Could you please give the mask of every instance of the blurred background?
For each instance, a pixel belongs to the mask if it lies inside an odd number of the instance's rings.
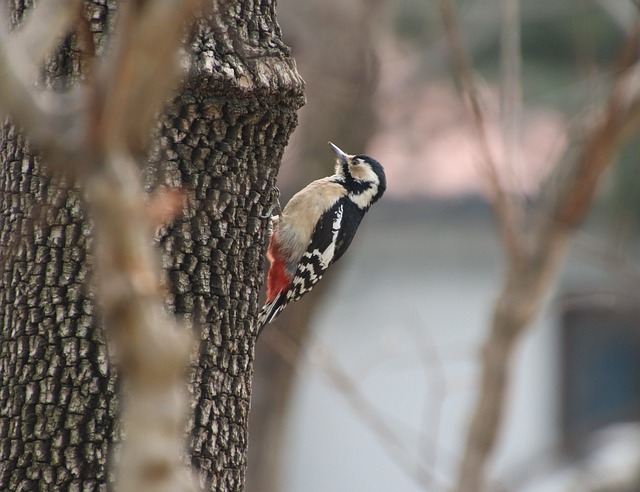
[[[279,0],[278,9],[282,30],[307,85],[307,100],[278,177],[283,203],[302,186],[333,171],[328,139],[349,153],[367,153],[384,164],[388,181],[387,195],[369,211],[351,248],[311,294],[288,308],[258,343],[251,415],[248,488],[249,492],[391,491],[405,492],[450,490],[456,480],[478,384],[481,350],[506,268],[505,250],[492,210],[483,151],[452,63],[441,8],[444,0]],[[560,264],[546,303],[512,358],[510,391],[495,453],[489,467],[491,491],[640,491],[640,334],[638,213],[640,205],[639,139],[632,134],[600,184],[594,207],[573,236],[566,260]],[[615,61],[638,22],[640,8],[631,0],[453,0],[483,115],[487,145],[506,193],[535,211],[551,182],[546,178],[580,148],[585,131],[600,112],[616,76]],[[521,225],[530,230],[532,214]]]

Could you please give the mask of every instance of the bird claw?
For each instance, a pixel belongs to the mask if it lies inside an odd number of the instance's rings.
[[[265,219],[280,215],[281,213],[281,205],[279,200],[281,192],[278,187],[274,186],[272,187],[275,194],[275,203],[272,203],[268,209],[266,214],[260,215],[261,218]],[[274,214],[274,210],[277,212]]]
[[[261,213],[260,218],[264,219],[271,218],[272,216],[273,209],[275,208],[275,205],[271,205],[268,209],[266,213],[267,214],[262,214]]]

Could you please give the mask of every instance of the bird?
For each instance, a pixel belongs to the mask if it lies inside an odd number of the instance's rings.
[[[312,182],[292,197],[279,215],[271,215],[271,230],[267,252],[267,258],[270,264],[267,276],[267,289],[266,300],[258,315],[258,333],[276,318],[288,304],[298,300],[312,289],[328,268],[342,257],[351,243],[364,216],[371,206],[382,197],[386,189],[386,176],[382,165],[376,160],[364,154],[348,155],[330,141],[330,147],[336,155],[334,174]]]

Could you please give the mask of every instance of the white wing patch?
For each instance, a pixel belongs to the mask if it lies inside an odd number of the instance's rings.
[[[343,214],[344,210],[343,205],[339,205],[336,210],[331,225],[331,239],[325,250],[321,251],[317,248],[310,251],[306,251],[299,262],[291,285],[286,295],[287,302],[298,300],[301,296],[310,291],[313,287],[322,277],[324,272],[330,265],[335,255],[336,249],[336,243],[342,226]]]
[[[326,250],[320,255],[322,267],[326,269],[330,264],[335,252],[336,243],[338,234],[340,230],[343,216],[343,205],[340,205],[336,212],[336,215],[333,221],[332,226],[332,238],[330,243]]]

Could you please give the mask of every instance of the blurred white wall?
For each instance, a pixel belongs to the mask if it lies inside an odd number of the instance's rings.
[[[478,356],[503,271],[501,247],[487,209],[438,206],[439,212],[426,210],[424,216],[401,220],[402,210],[371,210],[348,254],[348,262],[316,317],[315,337],[309,350],[313,353],[328,348],[379,413],[407,444],[409,455],[403,455],[405,464],[422,456],[434,467],[435,480],[422,487],[389,454],[379,432],[369,426],[341,391],[327,377],[322,366],[331,363],[319,356],[321,362],[303,365],[291,415],[285,489],[290,492],[350,491],[355,492],[441,490],[453,482],[478,375]],[[516,356],[513,384],[494,473],[508,484],[522,484],[539,469],[548,469],[558,435],[559,353],[557,330],[557,303],[552,300],[525,340]],[[603,266],[584,256],[574,255],[562,284],[583,286],[603,280]]]

